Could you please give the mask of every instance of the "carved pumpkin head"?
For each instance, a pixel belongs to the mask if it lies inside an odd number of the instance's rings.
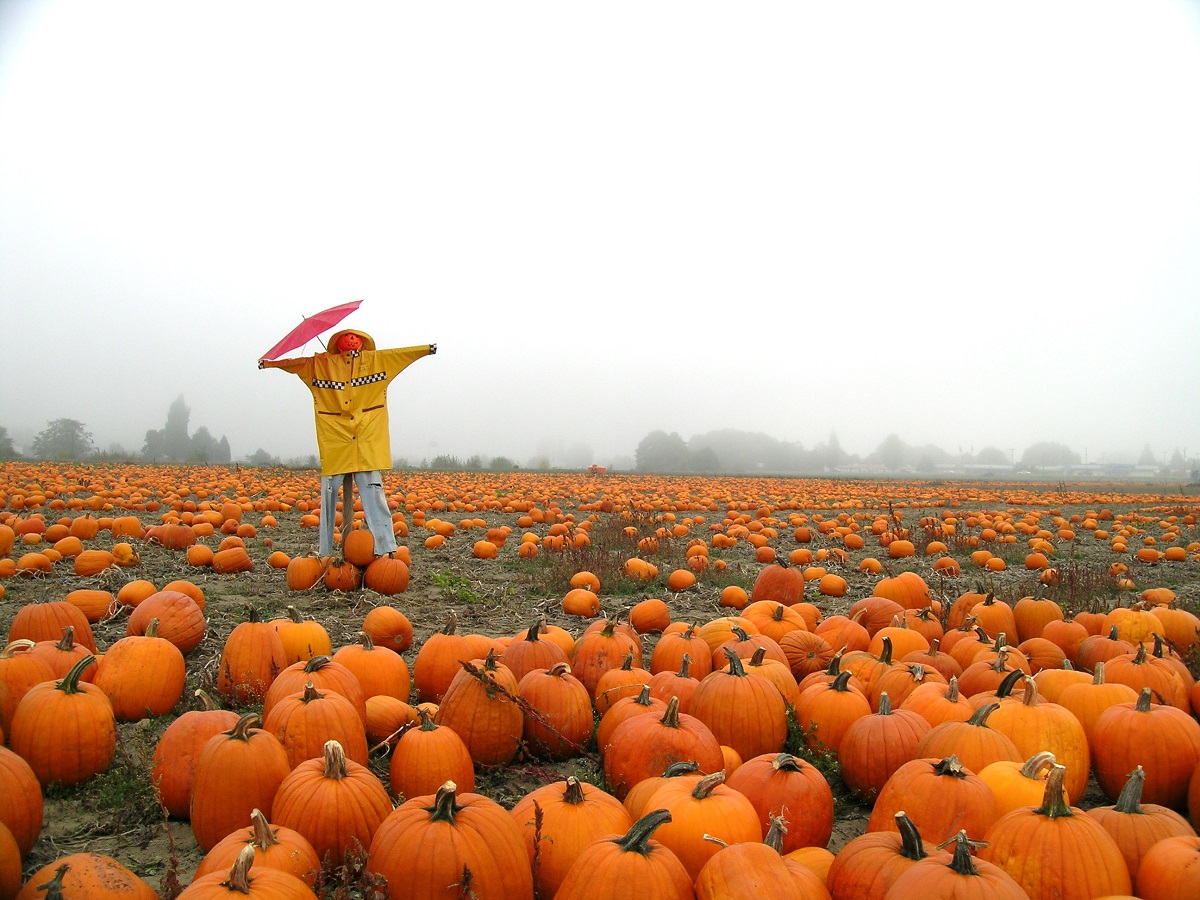
[[[348,331],[341,334],[338,338],[336,346],[338,351],[343,353],[356,351],[362,348],[363,342],[360,335],[352,331]]]

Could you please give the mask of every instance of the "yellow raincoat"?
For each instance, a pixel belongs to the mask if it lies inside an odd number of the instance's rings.
[[[362,338],[362,349],[343,353],[327,352],[308,357],[277,360],[260,360],[261,368],[279,368],[297,375],[309,388],[313,396],[317,439],[323,476],[391,469],[390,438],[386,398],[387,384],[417,359],[434,352],[434,344],[377,350],[371,337],[355,328],[334,333],[326,345],[335,349],[340,337],[349,331]]]

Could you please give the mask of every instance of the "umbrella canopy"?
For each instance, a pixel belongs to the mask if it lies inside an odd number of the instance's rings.
[[[273,347],[260,358],[269,360],[274,359],[286,352],[301,346],[321,333],[334,327],[352,312],[359,308],[363,301],[359,300],[332,307],[304,318],[302,322],[294,328]]]

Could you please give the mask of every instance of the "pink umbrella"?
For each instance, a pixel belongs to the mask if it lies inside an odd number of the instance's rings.
[[[302,322],[294,328],[273,347],[260,358],[271,360],[286,352],[301,346],[325,331],[334,327],[352,312],[358,309],[362,301],[358,300],[329,308],[308,317],[304,317]]]

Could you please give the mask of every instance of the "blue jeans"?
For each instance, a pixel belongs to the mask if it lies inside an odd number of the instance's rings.
[[[343,535],[348,529],[353,513],[353,486],[356,482],[368,527],[374,538],[374,552],[378,557],[394,551],[397,547],[391,516],[383,489],[381,472],[377,470],[321,476],[321,495],[319,537],[319,554],[323,557],[331,556],[333,551],[333,534],[336,517],[337,490],[342,487],[343,511]]]

